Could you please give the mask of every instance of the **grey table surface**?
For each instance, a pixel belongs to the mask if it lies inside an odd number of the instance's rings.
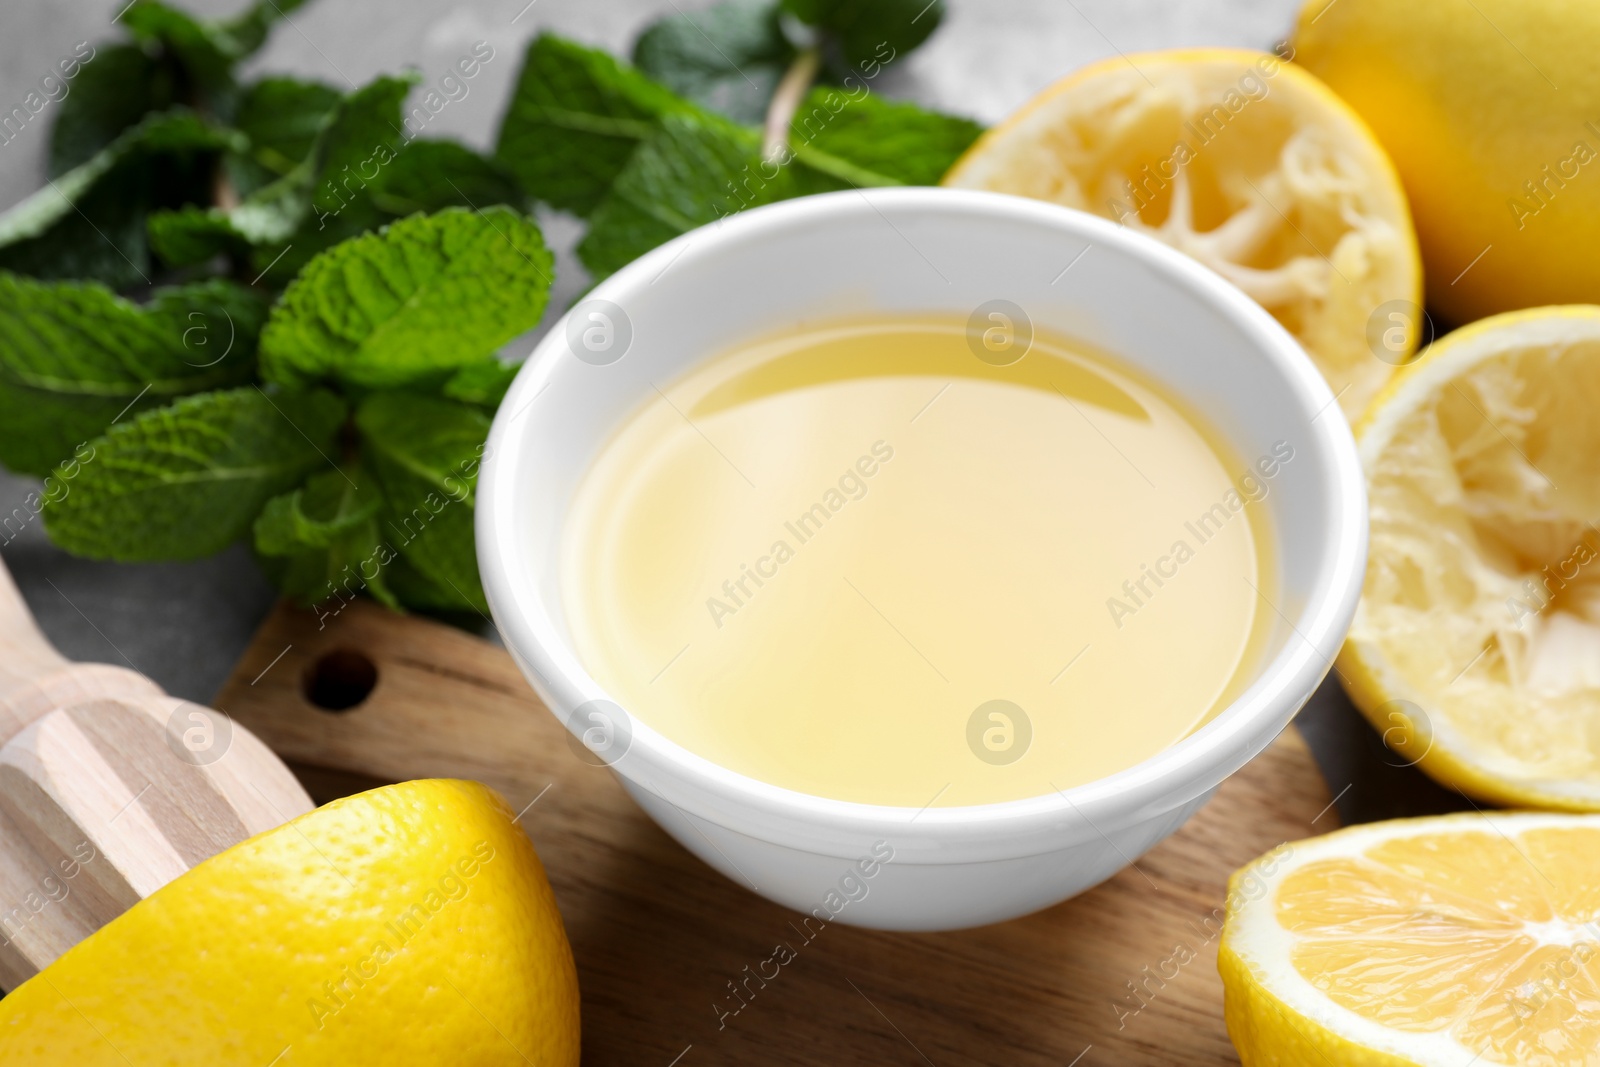
[[[1288,34],[1300,0],[948,0],[949,14],[933,38],[885,78],[884,92],[994,123],[1050,82],[1091,60],[1150,49],[1212,45],[1267,48]],[[204,702],[216,693],[274,599],[273,592],[242,545],[206,560],[183,564],[125,565],[79,560],[51,547],[36,519],[9,540],[0,533],[0,553],[46,633],[69,658],[130,664],[176,695]],[[490,144],[528,39],[545,28],[624,53],[642,26],[665,14],[708,6],[707,0],[314,0],[278,29],[252,69],[287,72],[352,86],[409,65],[433,81],[479,40],[496,50],[467,95],[441,112],[429,135],[457,137],[479,148]],[[1448,810],[1465,806],[1388,752],[1330,679],[1298,719],[1347,822]],[[74,45],[116,37],[113,20],[129,0],[5,0],[0,14],[0,110],[9,110]],[[48,112],[0,150],[0,205],[10,206],[43,182]],[[588,283],[570,250],[581,228],[569,218],[544,217],[547,235],[557,250],[558,283],[551,316]],[[0,516],[12,515],[37,483],[0,471]],[[177,0],[184,7],[209,15],[228,15],[244,6],[242,0]]]

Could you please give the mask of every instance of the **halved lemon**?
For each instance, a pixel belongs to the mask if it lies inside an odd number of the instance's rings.
[[[1104,215],[1165,241],[1220,273],[1269,310],[1303,344],[1338,395],[1342,409],[1353,418],[1414,349],[1421,331],[1421,267],[1410,212],[1395,169],[1363,121],[1314,76],[1270,53],[1214,49],[1136,54],[1091,65],[1055,84],[979,140],[944,178],[944,185],[1025,195]]]
[[[1600,810],[1600,528],[1600,416],[1600,306],[1575,306],[1515,312],[1485,320],[1441,339],[1391,381],[1356,429],[1371,502],[1371,547],[1362,598],[1336,667],[1353,700],[1397,751],[1445,784],[1494,802],[1573,810]]]
[[[373,1064],[396,1067],[579,1067],[580,998],[573,958],[554,896],[532,845],[504,798],[475,781],[421,780],[392,785],[336,801],[206,859],[83,940],[0,1001],[0,1063],[8,1067],[346,1067]],[[57,883],[67,894],[86,889],[75,873]]]
[[[1233,875],[1219,957],[1228,1030],[1245,1067],[1288,1065],[1491,1067],[1589,1067],[1600,1060],[1600,817],[1537,813],[1471,814],[1368,824],[1280,847]]]

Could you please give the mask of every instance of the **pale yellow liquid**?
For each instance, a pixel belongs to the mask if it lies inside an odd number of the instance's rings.
[[[1173,400],[1117,362],[1042,336],[1014,366],[992,367],[973,356],[963,323],[922,320],[842,324],[789,335],[706,362],[633,415],[603,450],[579,487],[563,538],[563,592],[576,649],[591,674],[629,714],[710,761],[765,782],[828,798],[916,808],[1004,801],[1052,793],[1130,767],[1184,737],[1238,694],[1273,616],[1265,503],[1243,503],[1233,483],[1244,471]],[[1025,714],[1033,736],[1022,749],[1014,712],[969,731],[975,709],[991,700],[1008,700]]]

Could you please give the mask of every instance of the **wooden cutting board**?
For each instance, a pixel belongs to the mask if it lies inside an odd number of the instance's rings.
[[[295,768],[319,803],[386,781],[441,776],[481,779],[505,794],[536,846],[560,901],[583,987],[584,1063],[698,1067],[711,1064],[824,1065],[1203,1065],[1238,1063],[1224,1030],[1215,945],[1228,873],[1280,843],[1335,829],[1338,819],[1310,754],[1293,728],[1231,780],[1185,828],[1110,881],[1072,901],[1024,919],[976,930],[939,934],[881,933],[832,924],[805,941],[794,914],[722,878],[677,845],[632,803],[607,769],[582,763],[503,650],[458,630],[356,601],[331,618],[281,607],[268,619],[214,704],[257,733]],[[782,943],[797,954],[764,988],[749,977]],[[754,991],[735,1015],[730,982]]]

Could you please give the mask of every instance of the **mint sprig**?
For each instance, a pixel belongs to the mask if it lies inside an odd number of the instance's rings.
[[[382,571],[402,557],[409,571],[397,587],[415,595],[391,593],[384,574],[365,574],[358,586],[387,603],[485,611],[472,540],[473,491],[490,419],[483,407],[497,403],[508,382],[495,350],[539,321],[548,296],[552,263],[536,224],[508,207],[473,212],[459,208],[409,217],[381,230],[347,241],[313,259],[279,299],[259,336],[261,386],[202,393],[121,421],[88,443],[92,458],[73,471],[70,494],[47,508],[47,529],[60,545],[85,556],[126,560],[186,558],[215,551],[253,529],[257,551],[285,592],[308,603],[339,594],[346,566]],[[143,327],[159,313],[125,308],[102,290],[90,290],[101,303]],[[126,393],[141,374],[118,373],[102,352],[95,369]],[[461,399],[425,395],[416,389],[455,392]],[[171,332],[154,327],[154,346]]]
[[[880,98],[875,78],[936,26],[943,5],[889,0],[730,0],[694,14],[672,13],[643,32],[632,52],[638,65],[546,32],[531,40],[491,156],[449,140],[419,139],[405,109],[417,75],[382,76],[350,92],[287,76],[242,79],[239,66],[301,0],[259,0],[231,20],[204,20],[160,0],[136,0],[119,21],[127,39],[86,48],[51,134],[51,184],[0,215],[0,463],[52,481],[44,528],[63,549],[93,558],[139,561],[198,558],[245,538],[283,593],[305,604],[366,594],[393,608],[486,613],[474,552],[475,491],[491,418],[518,369],[501,352],[544,319],[556,263],[527,207],[535,202],[589,219],[578,256],[597,279],[681,233],[752,206],[828,190],[935,182],[980,131],[972,122]]]

